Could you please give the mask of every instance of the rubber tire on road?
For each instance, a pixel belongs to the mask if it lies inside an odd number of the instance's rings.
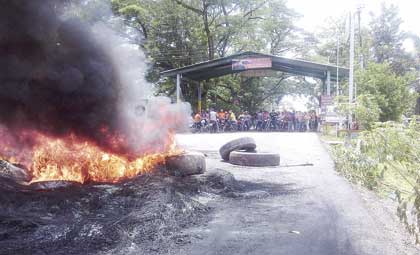
[[[2,160],[0,160],[0,176],[6,178],[11,179],[16,182],[19,183],[23,183],[28,182],[32,179],[31,178],[30,174],[25,170],[14,165],[6,161]]]
[[[254,166],[258,167],[269,166],[279,166],[280,164],[280,155],[277,153],[267,153],[255,152],[257,153],[249,152],[238,151],[234,151],[230,153],[229,161],[231,164],[245,166]]]
[[[206,168],[206,162],[204,154],[197,152],[186,152],[180,155],[171,156],[166,159],[166,167],[167,171],[170,175],[177,176],[187,176],[197,174],[201,174],[205,172]]]
[[[79,187],[83,184],[77,183],[79,182],[71,181],[58,180],[54,181],[44,181],[34,182],[29,185],[29,187],[31,190],[40,191],[51,191],[59,189],[63,189],[73,187]]]
[[[237,150],[242,150],[251,151],[255,150],[256,146],[255,140],[252,138],[248,137],[244,137],[242,138],[236,139],[229,142],[222,146],[219,150],[219,152],[223,160],[228,161],[230,153]]]

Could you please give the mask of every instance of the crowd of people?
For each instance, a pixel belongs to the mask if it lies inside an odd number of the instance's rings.
[[[274,131],[297,132],[318,131],[319,119],[315,111],[306,112],[296,111],[259,111],[251,115],[247,110],[236,114],[232,110],[226,111],[222,110],[218,111],[211,109],[208,111],[197,112],[193,115],[192,132],[224,132],[247,131],[253,130],[256,131]]]

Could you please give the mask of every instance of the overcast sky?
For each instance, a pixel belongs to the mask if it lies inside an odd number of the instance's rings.
[[[360,5],[364,6],[362,13],[362,23],[363,19],[367,22],[370,18],[370,12],[379,13],[381,2],[392,3],[398,5],[400,12],[400,16],[403,20],[402,28],[406,31],[410,31],[420,35],[420,0],[288,0],[288,6],[294,9],[303,16],[299,22],[299,26],[306,30],[311,31],[324,24],[327,17],[332,16],[338,16],[348,12],[353,7]]]
[[[402,28],[403,30],[413,32],[420,36],[420,0],[287,0],[288,6],[303,15],[298,24],[302,28],[313,33],[318,28],[325,24],[328,17],[341,16],[347,14],[353,7],[354,11],[358,5],[363,6],[362,13],[362,22],[367,25],[370,20],[370,11],[375,14],[379,13],[382,1],[388,4],[394,4],[398,6],[400,15],[403,21]],[[296,110],[304,110],[307,100],[303,97],[294,97],[289,95],[282,98],[282,103]],[[410,51],[413,48],[409,45],[404,44],[405,48]]]

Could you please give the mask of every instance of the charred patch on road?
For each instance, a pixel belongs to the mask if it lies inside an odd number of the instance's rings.
[[[11,185],[10,179],[4,178],[0,179],[0,246],[0,254],[90,254],[104,252],[115,254],[125,254],[132,249],[141,254],[165,254],[192,241],[190,235],[182,233],[185,228],[203,224],[210,219],[212,208],[198,201],[197,197],[209,195],[229,199],[263,198],[267,192],[268,196],[290,192],[269,184],[249,183],[238,181],[228,172],[221,170],[214,170],[201,175],[185,177],[176,177],[159,174],[142,176],[126,182],[117,184],[96,184],[59,186],[52,190],[37,191],[18,184]]]

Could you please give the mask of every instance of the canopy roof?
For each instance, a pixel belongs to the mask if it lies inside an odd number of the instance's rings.
[[[326,80],[328,71],[330,72],[330,80],[337,80],[337,66],[331,65],[321,64],[313,62],[282,57],[266,54],[251,52],[244,52],[225,57],[199,63],[179,68],[161,72],[162,77],[173,77],[179,74],[192,80],[199,81],[231,74],[243,72],[249,70],[272,70],[279,71],[296,75],[318,78],[322,80]],[[248,69],[234,68],[235,62],[237,62],[244,59],[249,59],[253,60],[258,59],[271,59],[271,67],[256,64],[252,68]],[[349,69],[341,67],[338,67],[338,78],[341,79],[349,76]]]

